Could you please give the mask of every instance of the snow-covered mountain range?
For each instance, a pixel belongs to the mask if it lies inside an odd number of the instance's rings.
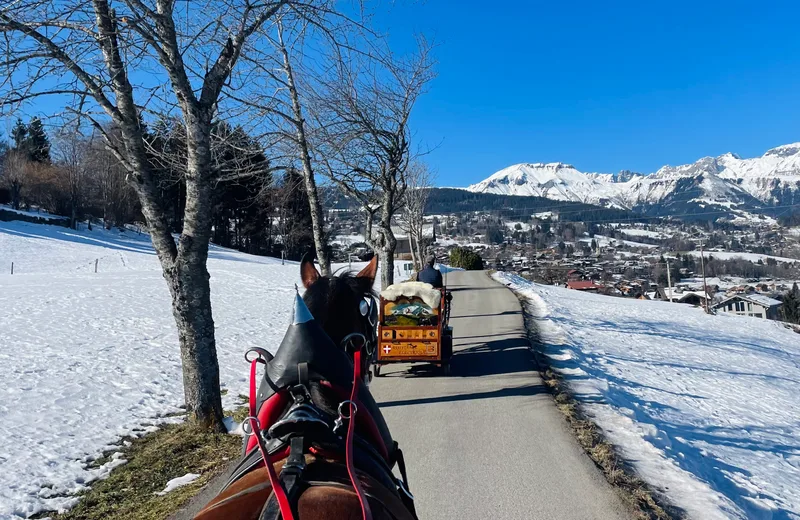
[[[467,187],[469,191],[510,195],[533,195],[561,201],[569,201],[629,209],[649,214],[709,213],[722,210],[735,214],[800,204],[800,142],[773,148],[759,158],[743,159],[729,152],[718,157],[705,157],[691,164],[674,167],[666,165],[648,176],[626,170],[617,174],[583,173],[567,163],[527,163],[513,165],[497,172],[481,182]]]

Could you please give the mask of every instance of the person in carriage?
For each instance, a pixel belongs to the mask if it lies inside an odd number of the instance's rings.
[[[417,275],[417,281],[427,283],[437,289],[440,289],[444,287],[443,279],[441,271],[435,268],[434,266],[436,259],[434,255],[429,255],[425,261],[425,266]]]

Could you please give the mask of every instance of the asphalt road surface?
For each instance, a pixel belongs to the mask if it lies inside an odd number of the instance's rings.
[[[403,449],[409,474],[409,481],[421,520],[458,519],[548,519],[615,519],[631,517],[611,487],[578,445],[536,371],[525,330],[519,301],[509,289],[492,281],[484,272],[448,273],[447,285],[453,292],[451,323],[454,329],[454,352],[451,375],[447,377],[424,365],[397,364],[382,367],[383,377],[373,379],[371,388],[382,409],[393,436]]]

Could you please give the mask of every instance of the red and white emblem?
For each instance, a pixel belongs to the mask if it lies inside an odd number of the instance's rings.
[[[383,349],[384,353],[388,355],[391,351],[392,350],[391,346],[387,345],[384,345]]]

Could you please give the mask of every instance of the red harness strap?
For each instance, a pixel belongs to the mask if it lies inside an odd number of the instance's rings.
[[[362,377],[361,370],[361,350],[357,350],[354,354],[354,376],[349,406],[350,412],[346,441],[346,465],[350,478],[359,500],[361,507],[363,520],[372,520],[372,515],[369,503],[355,469],[353,452],[354,446],[354,433],[356,421],[355,416],[357,412],[358,387]]]
[[[271,486],[278,502],[281,514],[283,520],[295,520],[287,494],[277,475],[271,462],[268,451],[260,435],[260,426],[256,416],[257,376],[258,358],[251,361],[250,378],[249,415],[247,419],[267,470]],[[358,408],[358,391],[362,376],[361,371],[361,350],[354,353],[354,377],[349,403],[349,416],[346,440],[346,465],[350,479],[360,503],[362,514],[362,520],[372,520],[372,515],[369,503],[354,465],[354,437],[356,422],[355,418]]]
[[[257,393],[256,384],[256,370],[258,358],[251,361],[250,378],[249,413],[251,415],[248,418],[252,434],[256,439],[257,445],[267,470],[272,489],[277,499],[281,514],[283,520],[294,520],[292,509],[285,490],[280,482],[273,466],[270,460],[268,451],[260,435],[260,428],[258,423],[256,405],[256,397]]]

